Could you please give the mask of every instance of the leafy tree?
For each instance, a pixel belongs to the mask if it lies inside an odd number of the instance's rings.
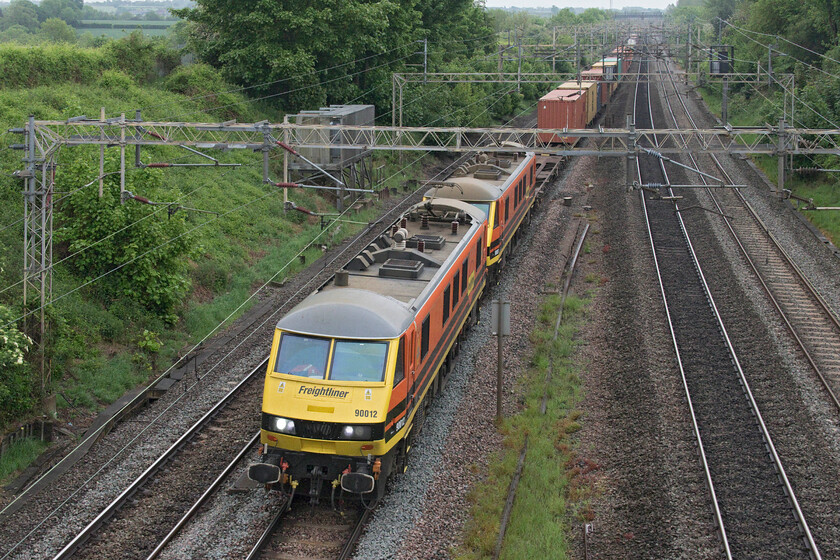
[[[350,99],[386,106],[390,103],[390,77],[392,72],[405,69],[406,61],[417,62],[418,39],[428,38],[434,48],[442,43],[449,56],[468,57],[489,47],[492,30],[486,21],[484,12],[468,0],[316,0],[305,3],[288,0],[197,0],[197,7],[172,12],[190,22],[191,27],[189,45],[202,60],[222,70],[227,80],[253,88],[254,96],[280,96],[282,105],[291,110],[309,108],[332,102],[345,102]],[[475,40],[485,36],[484,42]]]
[[[81,19],[82,7],[82,2],[79,0],[41,0],[38,10],[38,14],[39,20],[43,22],[51,18],[57,18],[62,19],[71,25],[75,24]]]
[[[6,43],[9,42],[15,42],[25,44],[31,41],[31,38],[35,36],[25,27],[16,24],[11,26],[0,33],[0,42]]]
[[[49,18],[41,24],[39,35],[48,42],[57,43],[74,43],[76,40],[76,31],[62,19],[54,18]]]
[[[581,23],[588,24],[598,23],[607,19],[607,13],[603,10],[595,8],[587,8],[584,12],[580,14],[579,20]]]
[[[30,32],[35,32],[38,28],[39,24],[37,7],[31,2],[27,0],[12,0],[11,4],[5,9],[2,21],[0,25],[5,30],[15,25],[19,25],[25,28]]]
[[[401,3],[389,0],[314,0],[305,4],[284,0],[274,2],[217,0],[199,0],[197,8],[180,10],[173,12],[194,23],[191,45],[204,60],[222,69],[227,79],[254,88],[259,95],[278,95],[289,92],[285,99],[288,107],[311,107],[330,101],[352,99],[372,86],[370,68],[407,56],[415,51],[419,13],[414,10],[414,0]]]
[[[420,13],[425,35],[432,43],[449,42],[456,40],[463,41],[460,48],[455,52],[462,53],[468,57],[490,45],[492,40],[489,36],[493,30],[483,10],[475,5],[472,0],[426,0],[417,3],[417,9]]]
[[[570,8],[563,8],[552,15],[548,23],[552,26],[564,26],[577,24],[578,20],[576,15]]]

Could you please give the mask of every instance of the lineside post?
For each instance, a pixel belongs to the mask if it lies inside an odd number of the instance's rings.
[[[491,305],[492,310],[491,317],[491,322],[492,334],[497,336],[497,391],[496,416],[497,422],[501,422],[502,416],[503,366],[503,336],[510,336],[510,301],[504,300],[492,300]]]
[[[778,139],[778,193],[783,193],[785,186],[785,162],[787,147],[785,128],[785,123],[784,119],[779,120]]]
[[[725,75],[723,78],[722,91],[722,99],[721,120],[724,125],[728,123],[728,83],[728,79]]]

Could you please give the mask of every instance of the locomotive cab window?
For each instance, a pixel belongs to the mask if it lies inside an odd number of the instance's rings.
[[[395,369],[393,385],[395,386],[405,378],[405,369],[404,358],[405,352],[404,348],[405,344],[405,337],[401,337],[399,341],[398,350],[397,352]]]
[[[274,369],[278,373],[317,379],[324,379],[327,367],[327,361],[330,349],[330,340],[327,339],[284,333],[281,338]]]
[[[464,293],[467,287],[468,277],[469,262],[467,257],[462,265],[462,275],[461,292]]]
[[[450,313],[450,299],[451,287],[447,286],[444,291],[443,300],[443,304],[442,325],[443,327],[447,323]]]
[[[420,355],[421,360],[425,358],[427,354],[429,349],[430,337],[430,316],[427,315],[422,323],[421,336],[421,357]]]
[[[275,373],[315,379],[326,379],[338,381],[384,382],[388,342],[351,340],[334,340],[288,333],[283,333],[274,366]]]
[[[385,367],[388,347],[387,342],[352,341],[336,340],[335,345],[329,379],[339,381],[380,382],[384,380]]]

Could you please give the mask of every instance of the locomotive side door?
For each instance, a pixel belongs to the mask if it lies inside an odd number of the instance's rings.
[[[414,403],[414,397],[416,381],[415,366],[417,359],[417,346],[415,338],[416,332],[414,324],[411,324],[407,330],[405,335],[406,347],[405,355],[406,381],[406,402],[405,404],[406,416],[407,418]]]

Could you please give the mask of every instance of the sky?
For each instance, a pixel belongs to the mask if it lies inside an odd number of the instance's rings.
[[[489,8],[514,6],[521,7],[542,7],[549,8],[556,5],[559,8],[571,7],[610,9],[610,0],[496,0],[486,0],[486,6]],[[670,4],[675,4],[677,0],[612,0],[612,7],[615,9],[621,9],[625,7],[640,7],[664,9]]]

